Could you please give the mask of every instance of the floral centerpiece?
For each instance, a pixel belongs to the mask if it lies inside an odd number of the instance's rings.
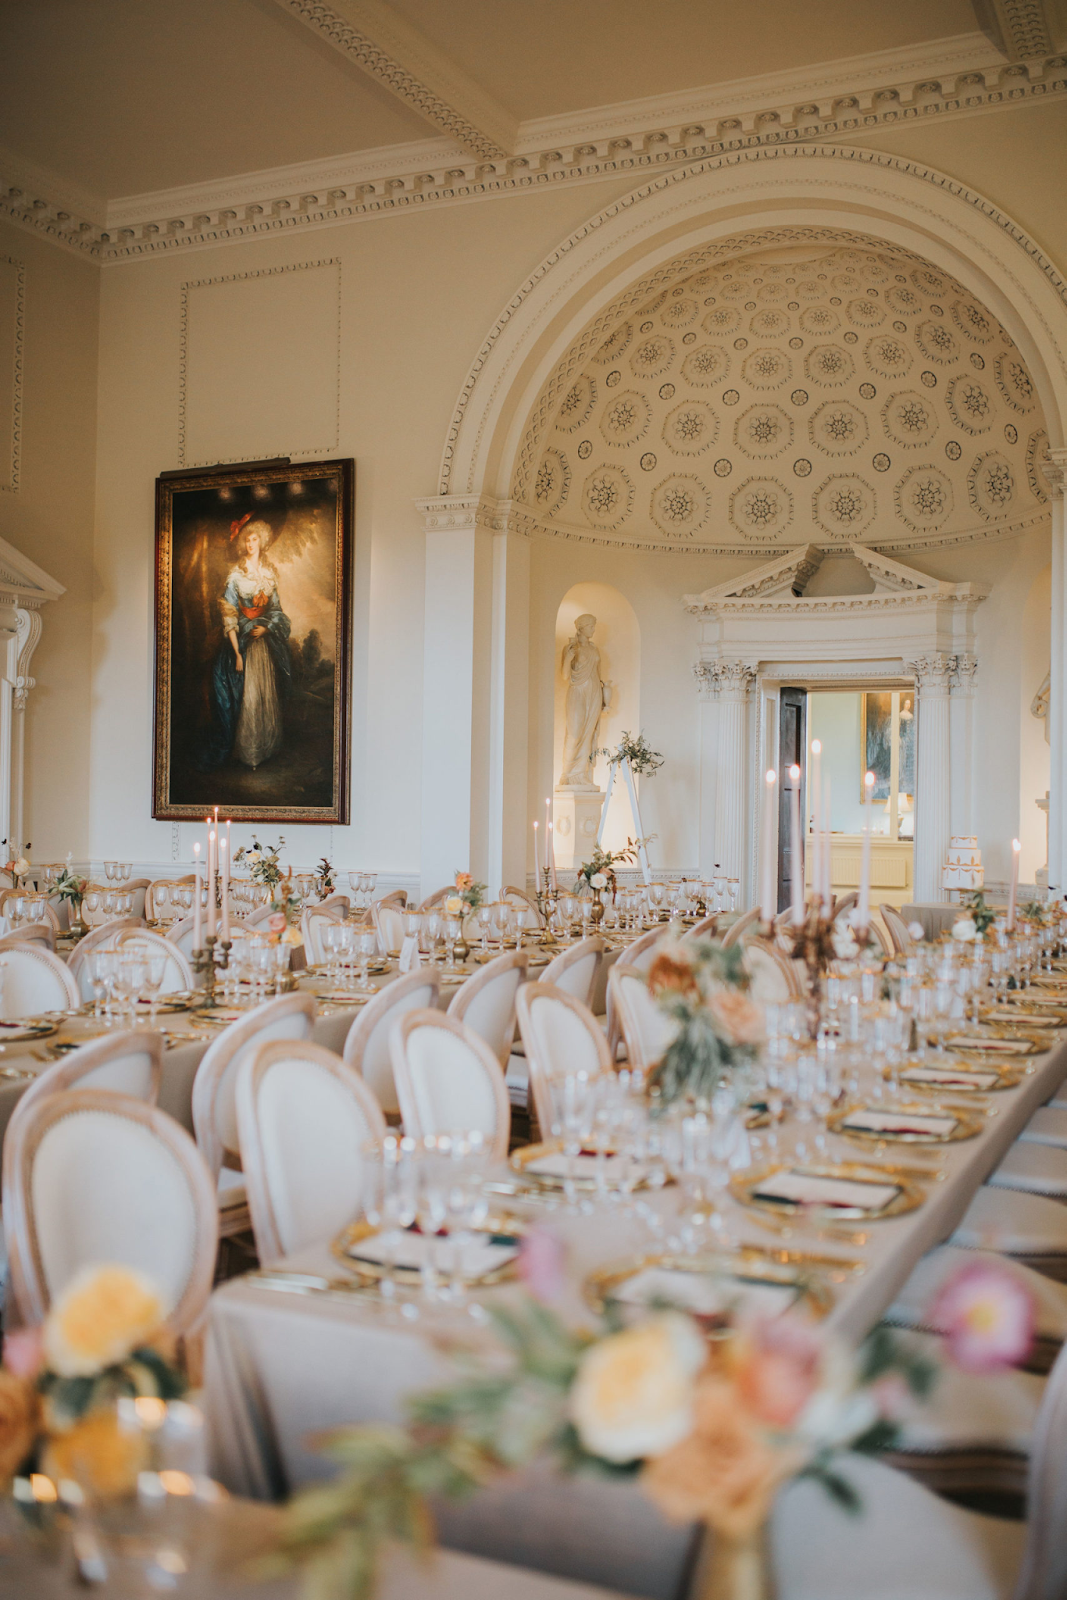
[[[663,764],[664,759],[661,753],[652,750],[644,736],[640,731],[636,737],[624,730],[618,745],[614,748],[603,748],[593,752],[594,757],[603,757],[615,764],[627,764],[634,775],[652,776]]]
[[[89,886],[89,880],[77,874],[72,867],[72,853],[68,852],[64,866],[56,876],[52,885],[52,893],[68,904],[68,915],[71,932],[76,935],[87,931],[82,919],[81,907],[84,896]]]
[[[448,895],[444,902],[444,909],[449,916],[465,916],[469,913],[477,910],[483,902],[487,886],[483,883],[475,881],[470,872],[456,871],[454,892]]]
[[[817,1478],[845,1507],[861,1510],[855,1490],[834,1459],[840,1451],[879,1452],[893,1446],[906,1407],[928,1394],[936,1369],[881,1327],[855,1352],[795,1314],[735,1323],[708,1339],[698,1319],[666,1307],[627,1326],[609,1320],[593,1331],[572,1329],[545,1304],[530,1298],[521,1303],[486,1308],[501,1345],[502,1362],[468,1357],[456,1385],[412,1399],[406,1427],[377,1424],[341,1429],[318,1442],[343,1469],[334,1481],[305,1490],[292,1502],[272,1572],[305,1567],[308,1595],[364,1600],[373,1592],[379,1553],[387,1540],[425,1546],[432,1536],[427,1496],[467,1497],[505,1473],[547,1456],[562,1474],[582,1471],[632,1479],[675,1522],[701,1521],[716,1532],[717,1593],[759,1594],[763,1530],[778,1488],[799,1474]],[[971,1370],[991,1371],[1024,1358],[1034,1317],[1028,1294],[1008,1267],[982,1266],[942,1292],[937,1309],[950,1357],[962,1353]],[[554,1276],[535,1229],[523,1251],[539,1260],[537,1278]]]
[[[11,874],[14,888],[21,889],[25,888],[24,880],[31,870],[31,864],[29,858],[30,844],[20,847],[13,844],[8,847],[8,839],[0,840],[0,848],[8,848],[8,857],[3,865],[3,869]]]
[[[744,955],[741,946],[728,947],[709,939],[678,941],[666,939],[651,964],[648,977],[650,992],[676,1026],[675,1034],[652,1073],[649,1087],[657,1093],[661,1106],[686,1099],[709,1104],[724,1075],[749,1066],[764,1035],[763,1008],[749,995],[750,980],[743,964]]]
[[[653,842],[655,834],[641,839],[627,839],[625,848],[613,852],[605,851],[598,843],[594,848],[591,860],[580,865],[576,878],[576,891],[581,892],[584,885],[588,885],[594,892],[609,888],[614,898],[617,888],[616,864],[631,865],[637,861],[640,847]]]
[[[115,1402],[122,1397],[151,1398],[165,1403],[185,1393],[185,1379],[174,1364],[170,1338],[164,1333],[165,1309],[155,1285],[138,1272],[122,1265],[98,1264],[80,1271],[56,1300],[43,1326],[6,1334],[0,1376],[0,1483],[7,1484],[21,1469],[41,1472],[56,1484],[69,1478],[102,1499],[131,1492],[147,1459],[144,1435],[122,1429]]]
[[[233,854],[233,861],[246,867],[253,881],[268,887],[273,891],[281,881],[283,874],[280,856],[286,842],[280,835],[275,846],[263,846],[254,835],[251,846],[242,847]]]
[[[975,931],[966,942],[971,942],[975,939],[984,939],[988,931],[996,919],[996,911],[987,904],[983,891],[977,890],[963,904],[966,912],[958,921],[973,923]]]
[[[315,879],[316,889],[320,897],[324,898],[335,891],[335,868],[324,855],[316,866]]]

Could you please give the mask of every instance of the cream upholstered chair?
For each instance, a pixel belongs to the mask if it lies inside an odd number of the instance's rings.
[[[401,950],[405,929],[403,908],[378,902],[372,907],[372,917],[380,948],[383,954],[389,956],[397,956]]]
[[[195,875],[187,874],[179,878],[154,880],[148,884],[145,896],[144,915],[149,922],[162,919],[176,919],[180,917],[182,908],[177,905],[174,896],[177,888],[195,885]]]
[[[485,1041],[505,1070],[510,1056],[516,1022],[515,1003],[517,991],[526,978],[529,954],[524,950],[506,953],[487,963],[459,988],[448,1007],[447,1015],[463,1023]]]
[[[590,1079],[608,1073],[612,1070],[605,1034],[590,1010],[568,992],[542,980],[522,986],[516,997],[516,1012],[526,1054],[533,1105],[542,1137],[547,1138],[558,1125],[557,1087],[569,1073],[585,1072]]]
[[[49,950],[36,943],[25,942],[0,950],[0,1017],[7,1021],[51,1011],[75,1010],[82,1003],[77,984],[67,965]]]
[[[350,907],[350,897],[336,891],[318,902],[311,908],[317,914],[326,916],[336,921],[343,921],[347,917]]]
[[[385,906],[396,906],[402,909],[408,905],[408,895],[405,889],[397,889],[381,897],[377,904]]]
[[[422,900],[417,909],[423,911],[432,909],[440,904],[444,899],[457,892],[454,884],[450,884],[438,889]],[[378,905],[384,904],[381,900]]]
[[[395,1024],[390,1036],[390,1049],[405,1133],[417,1138],[478,1132],[484,1136],[492,1160],[501,1161],[507,1156],[510,1131],[510,1104],[501,1067],[493,1052],[472,1029],[434,1009],[409,1012]]]
[[[145,929],[145,924],[137,919],[124,918],[97,925],[78,941],[68,960],[68,967],[78,986],[84,1000],[91,998],[92,992],[88,977],[87,966],[88,955],[97,950],[115,948],[121,933],[131,929]]]
[[[677,1032],[677,1025],[663,1012],[650,992],[646,974],[617,964],[608,977],[613,1013],[625,1044],[629,1065],[635,1070],[646,1071],[658,1063]]]
[[[436,1008],[439,990],[439,978],[434,967],[421,967],[387,984],[361,1011],[349,1030],[343,1049],[343,1059],[361,1075],[387,1115],[398,1116],[399,1108],[389,1043],[391,1031],[396,1022],[409,1011]]]
[[[759,921],[760,917],[760,908],[756,906],[748,910],[728,929],[723,938],[723,947],[728,948],[744,940],[746,935],[750,934]]]
[[[145,916],[147,892],[151,886],[151,880],[147,878],[139,878],[120,884],[121,892],[133,894],[131,913],[134,917],[144,920]]]
[[[27,944],[33,944],[51,951],[55,950],[55,931],[49,922],[29,923],[0,936],[0,950]]]
[[[191,966],[182,952],[175,944],[159,934],[148,929],[124,929],[117,938],[115,949],[121,953],[132,952],[162,956],[165,961],[164,974],[160,994],[187,993],[194,987],[194,976]]]
[[[223,1029],[201,1058],[192,1087],[192,1114],[196,1140],[216,1188],[222,1237],[229,1238],[249,1227],[246,1187],[242,1173],[242,1156],[235,1104],[236,1081],[240,1066],[263,1044],[277,1040],[300,1042],[310,1039],[317,1009],[313,995],[289,994],[263,1003],[247,1016]]]
[[[750,978],[752,998],[759,1001],[784,1002],[803,998],[803,990],[794,961],[774,946],[764,941],[745,940],[743,964]]]
[[[565,949],[546,966],[541,975],[540,981],[562,989],[587,1006],[593,993],[598,973],[606,946],[602,938],[594,935]]]
[[[242,1063],[237,1075],[236,1114],[254,1235],[261,1262],[270,1262],[312,1243],[325,1242],[360,1212],[368,1145],[380,1149],[387,1129],[379,1106],[360,1075],[333,1053],[308,1041],[278,1040],[261,1046]]]
[[[1058,1281],[1067,1281],[1067,1206],[1044,1195],[982,1185],[976,1192],[949,1242],[965,1249],[988,1248],[1021,1262]]]
[[[893,953],[900,955],[906,953],[912,941],[907,926],[895,908],[884,903],[879,905],[879,914],[886,929],[893,947]]]
[[[55,909],[47,899],[43,907],[43,922],[55,933],[60,931],[60,919]],[[12,888],[0,889],[0,914],[10,915],[7,909],[9,902],[23,892]]]
[[[339,919],[327,912],[323,912],[319,906],[303,910],[301,915],[300,924],[307,961],[311,965],[322,965],[327,959],[327,949],[325,943],[325,933],[328,928],[337,926]]]
[[[141,1271],[155,1283],[166,1307],[168,1328],[177,1335],[190,1329],[202,1314],[211,1288],[217,1241],[217,1211],[209,1175],[192,1139],[173,1119],[142,1101],[105,1090],[79,1089],[40,1097],[20,1121],[4,1161],[3,1194],[5,1224],[14,1241],[12,1285],[20,1313],[28,1325],[42,1322],[53,1299],[84,1266],[101,1262],[120,1263]]]
[[[771,1525],[776,1594],[780,1600],[852,1600],[860,1592],[866,1600],[901,1600],[912,1595],[927,1600],[1061,1600],[1067,1592],[1067,1543],[1062,1535],[1067,1513],[1067,1349],[1060,1354],[1046,1384],[1035,1426],[1026,1523],[974,1513],[948,1503],[884,1464],[864,1457],[841,1456],[834,1466],[854,1487],[864,1507],[860,1516],[849,1515],[819,1486],[805,1479],[794,1480],[777,1498]]]
[[[717,915],[709,915],[699,920],[682,935],[683,939],[694,940],[701,938],[710,938],[714,936],[717,923],[719,919]]]
[[[612,970],[629,971],[647,975],[658,947],[668,937],[662,926],[658,926],[634,940],[616,962]],[[622,1042],[622,1034],[615,1008],[609,973],[607,987],[605,1024],[607,1033],[609,1053],[612,1061],[618,1060]]]

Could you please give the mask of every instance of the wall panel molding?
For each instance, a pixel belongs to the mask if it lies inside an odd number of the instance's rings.
[[[23,378],[23,361],[26,271],[24,263],[6,254],[0,254],[0,492],[18,492],[20,480]]]

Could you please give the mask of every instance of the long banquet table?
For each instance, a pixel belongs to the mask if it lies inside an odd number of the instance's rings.
[[[211,1299],[206,1379],[214,1473],[233,1491],[253,1498],[279,1499],[330,1470],[309,1439],[318,1431],[348,1422],[399,1420],[407,1395],[447,1379],[451,1369],[440,1339],[456,1332],[456,1313],[421,1305],[417,1321],[405,1323],[373,1297],[349,1292],[287,1291],[247,1276],[222,1286]],[[692,1530],[668,1527],[633,1486],[555,1478],[539,1468],[488,1491],[464,1507],[442,1507],[438,1520],[445,1545],[661,1600],[680,1593],[692,1554]],[[788,1247],[864,1263],[837,1285],[827,1327],[858,1340],[880,1319],[924,1252],[952,1235],[975,1192],[1000,1161],[1036,1108],[1051,1097],[1067,1074],[1067,1039],[1059,1035],[1053,1049],[1031,1059],[1018,1086],[988,1096],[992,1111],[976,1138],[925,1150],[907,1145],[899,1160],[916,1165],[937,1161],[919,1209],[865,1226],[862,1245],[798,1225]],[[577,1320],[589,1320],[580,1285],[592,1268],[655,1248],[656,1233],[608,1204],[582,1216],[542,1206],[527,1212],[562,1233],[569,1250],[569,1288],[560,1311]],[[325,1278],[344,1276],[325,1240],[277,1266]],[[746,1209],[729,1201],[729,1221],[735,1240],[763,1247],[781,1245]],[[874,1160],[843,1140],[831,1139],[828,1157],[856,1161]],[[664,1218],[676,1204],[668,1187],[647,1201]],[[463,1337],[476,1346],[492,1336],[468,1317]],[[482,1300],[516,1295],[513,1285],[484,1292]]]

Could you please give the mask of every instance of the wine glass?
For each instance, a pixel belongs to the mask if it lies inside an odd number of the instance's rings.
[[[94,996],[93,1015],[98,1018],[105,1014],[107,1001],[114,978],[115,970],[115,957],[113,951],[97,950],[89,953],[87,965]]]
[[[331,922],[324,931],[324,943],[326,954],[326,975],[329,982],[334,983],[338,981],[337,965],[344,942],[344,928],[343,924]]]
[[[166,973],[167,957],[162,953],[150,952],[144,956],[144,977],[141,991],[148,1000],[149,1008],[149,1025],[154,1027],[159,997]]]
[[[356,937],[356,941],[359,964],[359,981],[357,987],[359,993],[375,993],[375,986],[369,982],[369,964],[377,951],[377,935],[373,929],[360,929]]]

